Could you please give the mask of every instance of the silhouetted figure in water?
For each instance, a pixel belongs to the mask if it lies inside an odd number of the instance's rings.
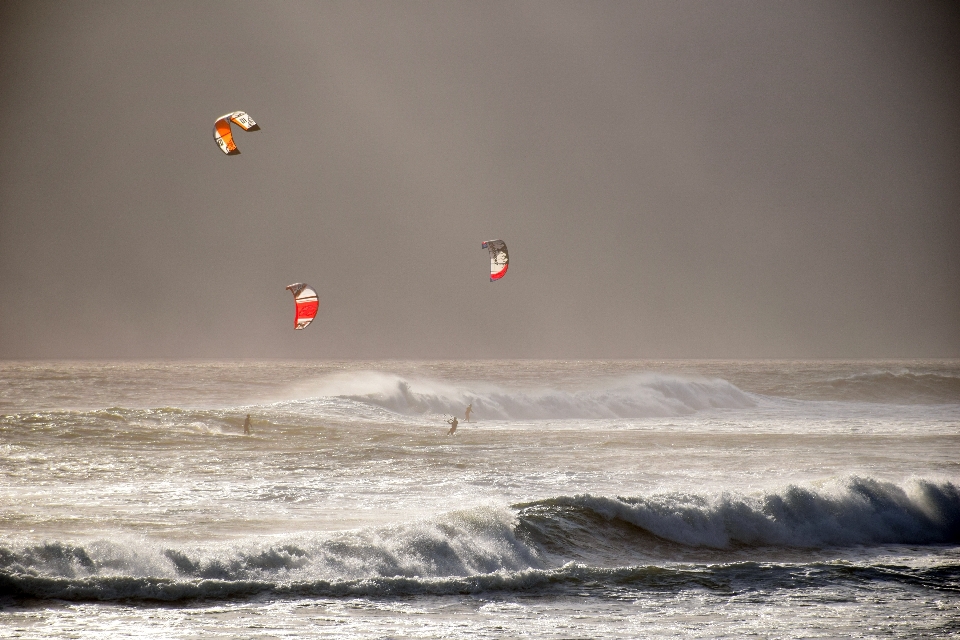
[[[244,431],[244,435],[251,435],[251,421],[250,414],[247,414],[243,425]]]
[[[472,411],[472,404],[473,403],[469,404],[465,411],[465,422],[469,422],[470,420],[470,415]]]
[[[447,434],[449,436],[455,433],[457,429],[458,421],[456,417],[452,418],[446,422],[451,425],[451,427]]]

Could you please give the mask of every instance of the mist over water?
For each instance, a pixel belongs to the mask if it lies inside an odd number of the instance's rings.
[[[594,621],[627,614],[630,621],[612,635],[635,636],[653,620],[667,636],[692,629],[672,611],[704,616],[724,597],[737,613],[693,634],[745,633],[743,622],[773,606],[799,615],[779,618],[785,629],[799,619],[811,633],[841,633],[845,621],[807,617],[804,608],[824,609],[834,599],[887,592],[896,602],[899,634],[948,634],[960,584],[960,364],[955,361],[830,362],[666,361],[254,362],[7,362],[0,365],[0,451],[3,461],[0,525],[0,618],[41,638],[58,635],[31,622],[32,602],[82,635],[131,615],[146,634],[155,603],[176,603],[159,618],[182,623],[181,610],[207,611],[186,626],[199,633],[225,611],[227,627],[240,635],[251,614],[268,606],[270,624],[301,636],[326,633],[312,610],[361,636],[395,633],[406,602],[422,612],[424,628],[455,632],[458,619],[515,630],[537,618],[538,635],[553,636],[558,620],[588,636],[602,633]],[[342,604],[352,598],[387,613],[343,617]],[[857,605],[860,619],[890,619],[889,600],[883,609]],[[461,418],[456,435],[446,436],[449,418]],[[245,414],[252,417],[253,436],[241,434]],[[575,600],[586,619],[565,612]],[[473,405],[472,421],[463,420],[466,405]],[[921,614],[929,625],[911,623]]]

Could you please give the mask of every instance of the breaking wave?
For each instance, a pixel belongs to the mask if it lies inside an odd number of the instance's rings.
[[[725,380],[676,376],[648,373],[609,380],[604,385],[580,390],[544,389],[510,389],[487,383],[474,383],[469,386],[457,386],[432,379],[408,379],[396,375],[377,372],[357,372],[346,374],[336,374],[313,382],[300,391],[314,398],[336,397],[382,408],[399,414],[461,414],[465,406],[472,404],[475,414],[483,419],[594,419],[664,417],[686,415],[707,409],[752,407],[756,404],[753,398]]]
[[[229,598],[267,593],[288,596],[335,596],[473,593],[487,591],[543,592],[553,589],[598,589],[729,588],[731,581],[786,583],[815,580],[819,572],[825,581],[873,579],[928,582],[960,593],[960,566],[950,564],[920,569],[881,565],[856,566],[815,560],[802,564],[761,561],[771,548],[804,551],[856,546],[959,544],[960,540],[960,490],[951,483],[917,480],[901,485],[853,477],[826,488],[791,487],[757,496],[667,494],[641,497],[561,496],[510,507],[484,507],[444,514],[427,520],[352,531],[178,548],[140,539],[81,543],[53,542],[0,547],[0,597],[83,600]],[[689,564],[697,551],[713,555]],[[743,549],[749,549],[750,562],[743,562]]]

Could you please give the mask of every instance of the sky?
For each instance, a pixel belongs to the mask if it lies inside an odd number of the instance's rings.
[[[923,358],[960,356],[960,13],[955,3],[866,1],[462,2],[29,2],[0,3],[0,358],[411,358]],[[235,135],[242,155],[225,157],[211,138],[214,119],[233,110],[247,111],[263,130]],[[321,294],[320,314],[306,331],[293,331],[293,299],[286,284],[308,282]],[[507,277],[491,284],[485,239],[504,239],[512,259]]]

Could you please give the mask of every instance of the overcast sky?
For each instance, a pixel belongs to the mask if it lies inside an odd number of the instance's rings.
[[[235,357],[381,358],[958,357],[960,353],[960,22],[954,3],[857,1],[812,2],[40,2],[0,3],[0,358]],[[248,111],[263,131],[235,134],[242,156],[225,157],[211,138],[215,117],[234,110]],[[293,297],[283,287],[295,281],[313,284],[322,299],[317,321],[305,331],[293,331]],[[492,284],[483,239],[505,239],[512,259],[507,277]]]

